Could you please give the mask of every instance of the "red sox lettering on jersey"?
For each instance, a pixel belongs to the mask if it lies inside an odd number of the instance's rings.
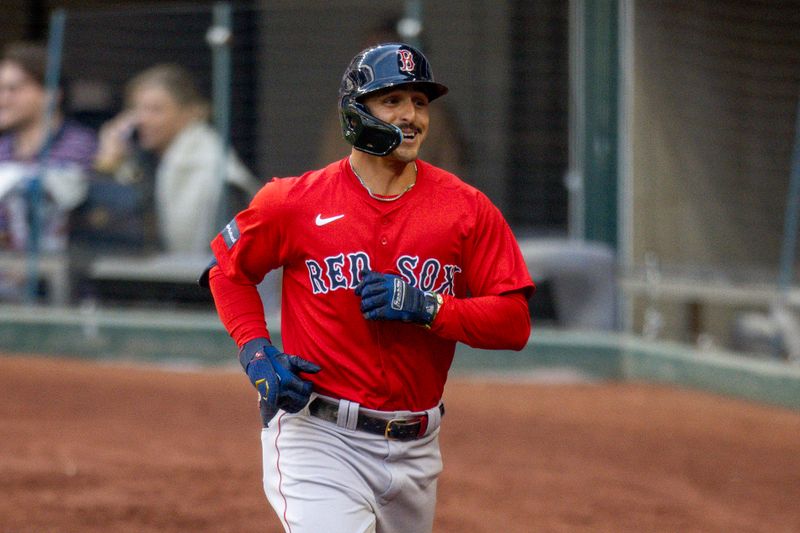
[[[347,253],[342,253],[319,260],[309,259],[305,261],[308,271],[312,290],[314,294],[323,294],[340,289],[354,289],[358,284],[361,278],[360,273],[371,268],[368,253],[361,251]],[[436,258],[430,258],[420,261],[419,256],[401,255],[396,262],[397,270],[407,283],[424,291],[432,291],[447,295],[455,295],[455,275],[462,271],[459,266],[450,264],[442,265]]]

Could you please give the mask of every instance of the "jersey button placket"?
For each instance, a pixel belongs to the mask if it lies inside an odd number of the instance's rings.
[[[393,252],[390,240],[394,239],[391,223],[391,216],[386,213],[379,213],[374,222],[375,235],[376,243],[376,266],[380,265],[379,269],[386,272],[386,269],[393,269],[395,258],[392,256]]]
[[[380,223],[382,227],[380,238],[381,245],[386,246],[388,243],[387,227],[389,224],[389,217],[385,215],[380,218]]]

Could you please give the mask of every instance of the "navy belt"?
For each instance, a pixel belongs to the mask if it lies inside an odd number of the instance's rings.
[[[390,440],[409,441],[419,439],[425,435],[428,424],[428,417],[425,413],[387,419],[374,416],[359,409],[355,429],[382,436]],[[338,419],[339,406],[338,402],[317,396],[309,405],[309,413],[313,416],[330,422],[337,423]],[[444,415],[444,405],[440,403],[439,408],[441,415]]]

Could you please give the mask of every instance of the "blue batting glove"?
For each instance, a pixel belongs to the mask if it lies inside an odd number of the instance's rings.
[[[372,320],[395,320],[430,325],[438,311],[440,301],[435,293],[423,291],[410,285],[398,276],[369,271],[363,271],[361,275],[361,280],[355,290],[355,294],[361,298],[360,309],[365,319]]]
[[[265,428],[280,408],[291,413],[299,412],[308,402],[313,388],[312,383],[298,377],[297,372],[316,373],[322,369],[317,365],[298,356],[282,353],[265,338],[256,338],[244,344],[239,352],[239,359],[252,384],[259,392],[259,405],[264,426]]]

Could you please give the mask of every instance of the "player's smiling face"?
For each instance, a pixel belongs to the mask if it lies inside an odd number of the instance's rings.
[[[403,133],[403,141],[388,157],[398,159],[404,162],[410,162],[416,159],[420,148],[427,134],[429,123],[429,100],[427,94],[410,86],[401,86],[380,91],[365,98],[363,102],[374,116],[379,119],[399,127]]]

